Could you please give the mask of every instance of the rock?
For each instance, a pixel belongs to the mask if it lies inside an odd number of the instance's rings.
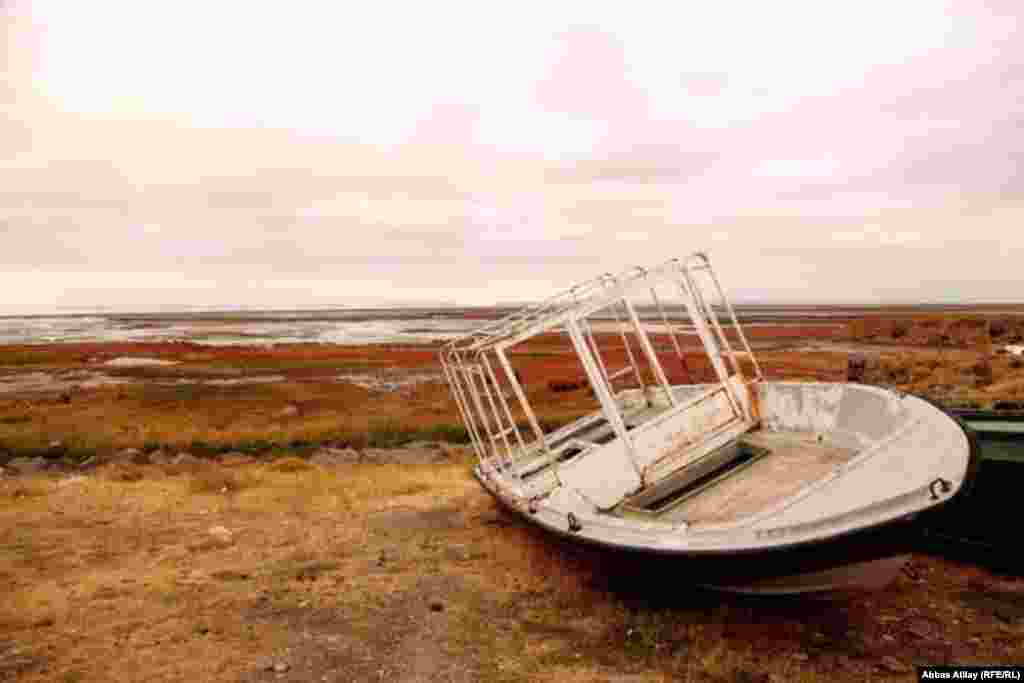
[[[892,673],[905,673],[910,671],[910,667],[891,656],[883,656],[878,665],[882,670]]]
[[[151,462],[150,457],[138,449],[132,448],[127,448],[118,452],[112,457],[111,462],[123,464],[148,464]]]
[[[298,407],[290,404],[281,410],[276,413],[276,417],[282,418],[293,417],[298,416],[300,412]]]
[[[227,467],[235,467],[255,463],[256,459],[249,455],[238,452],[230,452],[220,456],[220,465]]]
[[[388,563],[397,561],[400,556],[399,550],[397,546],[391,546],[381,550],[379,555],[377,565],[382,566]]]
[[[230,530],[223,526],[215,526],[210,528],[207,532],[211,539],[220,545],[225,546],[230,545],[233,540],[233,535]]]
[[[47,467],[47,461],[43,458],[38,456],[33,458],[19,457],[8,461],[7,466],[10,469],[19,474],[27,474],[41,471]]]
[[[440,443],[432,441],[419,440],[410,442],[404,445],[406,448],[429,449],[438,450],[440,447]]]
[[[167,465],[170,461],[170,457],[163,449],[158,449],[148,453],[147,455],[150,463],[156,465]]]
[[[404,465],[423,464],[436,464],[448,460],[441,450],[418,448],[396,448],[394,449],[364,449],[362,453],[363,461],[380,464],[400,464]]]
[[[279,662],[274,664],[272,668],[275,673],[284,673],[290,670],[290,665],[285,662]]]
[[[194,465],[200,463],[200,459],[186,452],[180,452],[170,460],[170,464],[175,465]]]
[[[311,463],[322,466],[332,466],[356,463],[360,461],[361,457],[359,452],[351,448],[338,449],[334,448],[324,448],[315,453],[309,460]]]
[[[885,642],[895,642],[896,638],[890,634],[882,634],[881,639]]]
[[[466,561],[472,559],[472,553],[468,546],[461,544],[454,544],[447,547],[445,551],[445,554],[449,560],[458,561]]]
[[[57,487],[60,488],[64,488],[83,484],[89,481],[89,478],[79,475],[74,475],[58,482]]]

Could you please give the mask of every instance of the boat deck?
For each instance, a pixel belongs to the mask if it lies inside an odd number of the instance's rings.
[[[815,433],[792,431],[770,431],[760,430],[744,435],[741,441],[756,447],[767,449],[768,453],[695,494],[687,497],[661,514],[660,519],[686,522],[692,525],[729,523],[757,513],[796,493],[806,485],[829,474],[832,470],[853,458],[857,451],[818,441]]]

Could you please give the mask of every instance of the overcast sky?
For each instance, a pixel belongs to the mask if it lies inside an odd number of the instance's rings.
[[[181,305],[319,306],[422,301],[481,303],[534,298],[597,273],[708,249],[729,291],[739,298],[771,301],[1024,300],[1024,10],[1016,0],[668,3],[657,2],[378,3],[0,0],[0,312]]]

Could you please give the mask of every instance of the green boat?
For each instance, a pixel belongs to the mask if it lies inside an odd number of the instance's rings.
[[[1024,574],[1024,555],[1018,548],[1019,531],[1013,512],[1024,494],[1024,411],[983,410],[946,408],[947,412],[962,422],[977,442],[980,452],[973,477],[968,478],[971,483],[943,507],[932,512],[921,520],[925,550],[990,566],[1001,571]]]

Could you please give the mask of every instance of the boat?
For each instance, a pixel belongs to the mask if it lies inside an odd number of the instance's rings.
[[[997,402],[995,409],[948,407],[947,411],[964,423],[977,441],[980,454],[969,484],[953,502],[922,517],[920,521],[922,542],[921,550],[988,566],[999,571],[1020,575],[1024,570],[1020,555],[1013,547],[1016,532],[1013,526],[1014,501],[1020,496],[1024,479],[1024,412],[1014,401]],[[1007,404],[1011,409],[999,409],[1001,404]]]
[[[672,562],[679,582],[729,591],[782,594],[882,587],[895,577],[912,548],[912,520],[953,500],[966,485],[976,451],[964,425],[927,400],[885,388],[857,384],[767,380],[707,254],[699,252],[648,268],[634,267],[615,275],[606,273],[444,344],[439,360],[478,460],[474,476],[491,495],[530,523],[570,541]],[[526,342],[556,339],[568,344],[596,406],[562,427],[540,420],[531,404],[548,386],[523,382],[515,362],[530,352]]]

